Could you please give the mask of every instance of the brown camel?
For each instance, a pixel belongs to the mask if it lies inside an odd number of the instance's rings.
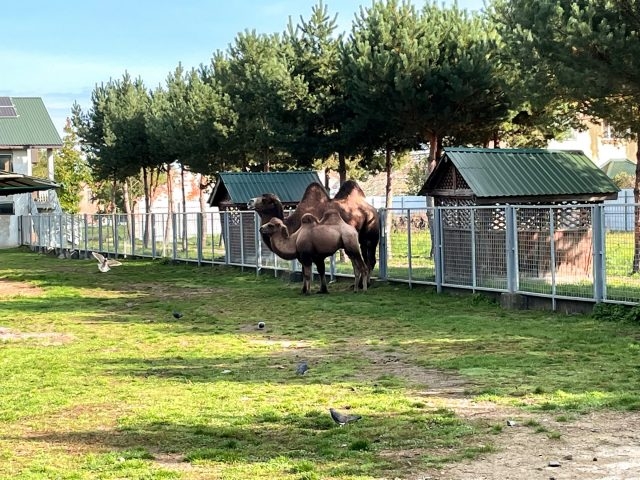
[[[269,238],[271,248],[276,254],[285,259],[298,259],[303,266],[303,281],[302,294],[309,294],[312,275],[312,264],[315,264],[322,284],[319,293],[328,293],[325,274],[325,259],[340,249],[344,249],[352,262],[355,274],[354,292],[358,289],[360,282],[366,292],[368,280],[368,270],[361,252],[356,229],[344,221],[337,210],[327,210],[319,221],[313,214],[307,213],[301,217],[301,227],[291,234],[283,221],[276,216],[260,227],[260,233]]]
[[[262,224],[269,222],[273,217],[282,220],[292,234],[300,228],[303,215],[309,213],[321,219],[327,209],[334,209],[338,210],[342,219],[358,231],[360,248],[368,268],[368,272],[372,271],[376,264],[376,251],[379,241],[380,230],[379,223],[379,216],[377,210],[367,202],[365,194],[355,181],[349,180],[342,185],[333,199],[329,197],[325,189],[319,184],[314,182],[309,185],[295,210],[285,218],[282,203],[276,195],[268,193],[252,199],[248,203],[248,208],[253,209],[259,214]],[[268,247],[276,253],[271,246],[268,238],[263,234],[263,239]]]

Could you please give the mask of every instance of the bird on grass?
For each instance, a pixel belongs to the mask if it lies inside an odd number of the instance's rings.
[[[362,417],[359,415],[352,415],[344,414],[330,407],[329,411],[332,419],[341,427],[349,423],[351,423],[361,419]]]
[[[309,369],[309,368],[306,362],[303,362],[299,363],[296,370],[296,374],[299,375],[305,375],[305,374]]]
[[[98,261],[98,265],[99,271],[104,273],[108,271],[113,267],[122,265],[120,261],[105,258],[104,256],[96,252],[92,252],[93,257]]]
[[[183,317],[183,314],[181,312],[173,311],[173,313],[172,314],[175,319],[179,319]]]

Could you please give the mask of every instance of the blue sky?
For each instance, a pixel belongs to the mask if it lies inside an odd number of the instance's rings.
[[[213,52],[226,49],[238,32],[248,29],[262,33],[283,32],[291,16],[295,24],[302,14],[307,19],[317,0],[271,0],[263,1],[241,0],[157,0],[153,2],[134,0],[67,0],[59,2],[48,0],[9,2],[2,10],[3,39],[0,51],[0,64],[4,67],[0,82],[0,96],[41,96],[57,128],[60,132],[75,100],[85,109],[90,106],[90,95],[96,84],[120,77],[126,70],[134,77],[141,77],[149,88],[164,84],[165,78],[180,62],[187,68],[209,63]],[[370,0],[324,0],[330,13],[337,14],[340,29],[348,30],[360,5],[370,6]],[[459,7],[478,10],[483,8],[483,0],[458,0]],[[413,0],[418,7],[424,2]]]

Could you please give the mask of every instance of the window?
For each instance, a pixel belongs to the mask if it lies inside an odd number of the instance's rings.
[[[13,171],[12,159],[12,155],[10,154],[0,154],[0,170],[11,172]]]
[[[14,203],[12,202],[2,202],[4,203],[0,203],[0,215],[13,215],[15,214],[14,207]]]

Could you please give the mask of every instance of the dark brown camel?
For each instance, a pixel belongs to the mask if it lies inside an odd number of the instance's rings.
[[[376,265],[376,251],[379,241],[380,230],[379,223],[379,216],[377,210],[367,202],[365,194],[355,181],[349,180],[342,185],[334,198],[330,199],[324,187],[317,183],[311,183],[307,188],[301,200],[295,210],[284,219],[284,210],[280,200],[275,194],[267,193],[248,201],[248,208],[253,209],[259,214],[262,224],[269,222],[273,218],[280,218],[287,227],[290,233],[297,231],[301,225],[301,218],[306,213],[311,213],[317,218],[322,218],[326,210],[331,208],[338,210],[342,219],[358,231],[360,247],[364,259],[370,273]],[[268,247],[273,251],[269,241],[263,234],[263,239]]]
[[[312,265],[315,264],[322,284],[319,293],[328,293],[325,274],[324,260],[340,249],[344,249],[351,260],[355,274],[354,291],[357,291],[359,283],[363,284],[363,290],[367,291],[368,271],[360,249],[357,230],[343,220],[337,210],[333,209],[326,211],[320,220],[308,212],[301,217],[301,227],[291,234],[282,219],[275,217],[260,227],[260,233],[269,238],[272,250],[281,257],[287,259],[297,258],[303,266],[303,294],[309,294],[312,275]]]

